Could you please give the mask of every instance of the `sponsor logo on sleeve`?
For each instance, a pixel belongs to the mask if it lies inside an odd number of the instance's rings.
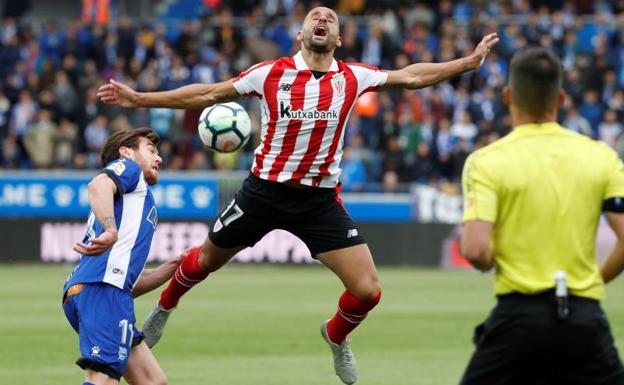
[[[116,175],[121,176],[122,174],[125,170],[125,164],[122,162],[117,162],[108,166],[107,169],[109,169],[113,171]]]

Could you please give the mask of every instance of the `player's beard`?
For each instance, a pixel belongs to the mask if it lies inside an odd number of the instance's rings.
[[[314,36],[312,31],[308,31],[306,34],[304,31],[304,36],[303,43],[305,48],[316,53],[324,54],[330,52],[335,49],[336,45],[337,37],[332,35],[328,33],[327,37],[323,43],[317,42],[313,39]]]

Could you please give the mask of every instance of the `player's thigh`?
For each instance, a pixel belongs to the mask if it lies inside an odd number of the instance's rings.
[[[333,271],[342,281],[346,289],[360,299],[367,299],[375,297],[381,289],[379,282],[378,274],[370,251],[366,244],[359,244],[357,245],[323,252],[316,255],[316,258]]]
[[[202,268],[211,272],[218,270],[240,251],[248,246],[238,246],[226,248],[215,245],[213,241],[209,238],[207,238],[202,247],[199,258],[199,263]]]
[[[147,346],[143,341],[132,348],[126,371],[123,376],[126,381],[129,385],[166,385],[167,383],[166,375],[160,366],[151,350]]]
[[[127,293],[111,285],[103,283],[86,284],[82,292],[71,297],[76,303],[76,307],[79,318],[79,335],[81,358],[76,363],[83,368],[106,374],[113,378],[119,379],[126,369],[135,330],[135,324],[134,305],[132,297]]]
[[[209,233],[204,249],[209,258],[214,255],[214,264],[225,263],[236,253],[246,247],[252,247],[267,233],[276,228],[276,216],[271,207],[261,202],[249,191],[241,188],[236,194],[234,198],[219,215]]]

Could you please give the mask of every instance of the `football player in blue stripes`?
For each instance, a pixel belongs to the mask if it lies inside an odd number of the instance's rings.
[[[131,385],[164,385],[167,381],[164,373],[154,356],[143,340],[143,336],[135,325],[134,297],[153,290],[171,278],[184,255],[173,258],[154,269],[144,269],[157,223],[156,205],[149,186],[157,183],[162,160],[157,151],[159,136],[149,127],[116,132],[107,141],[102,150],[101,157],[103,168],[88,184],[88,193],[91,210],[84,239],[73,247],[81,255],[80,262],[65,283],[63,290],[63,309],[69,322],[79,336],[80,357],[76,362],[85,372],[84,385],[117,385],[122,375]]]

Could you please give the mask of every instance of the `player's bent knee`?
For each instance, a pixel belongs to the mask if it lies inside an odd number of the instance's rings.
[[[357,285],[352,289],[349,290],[352,294],[360,300],[370,302],[374,302],[375,306],[380,300],[381,296],[381,286],[378,280],[367,280],[366,282],[362,282]]]

